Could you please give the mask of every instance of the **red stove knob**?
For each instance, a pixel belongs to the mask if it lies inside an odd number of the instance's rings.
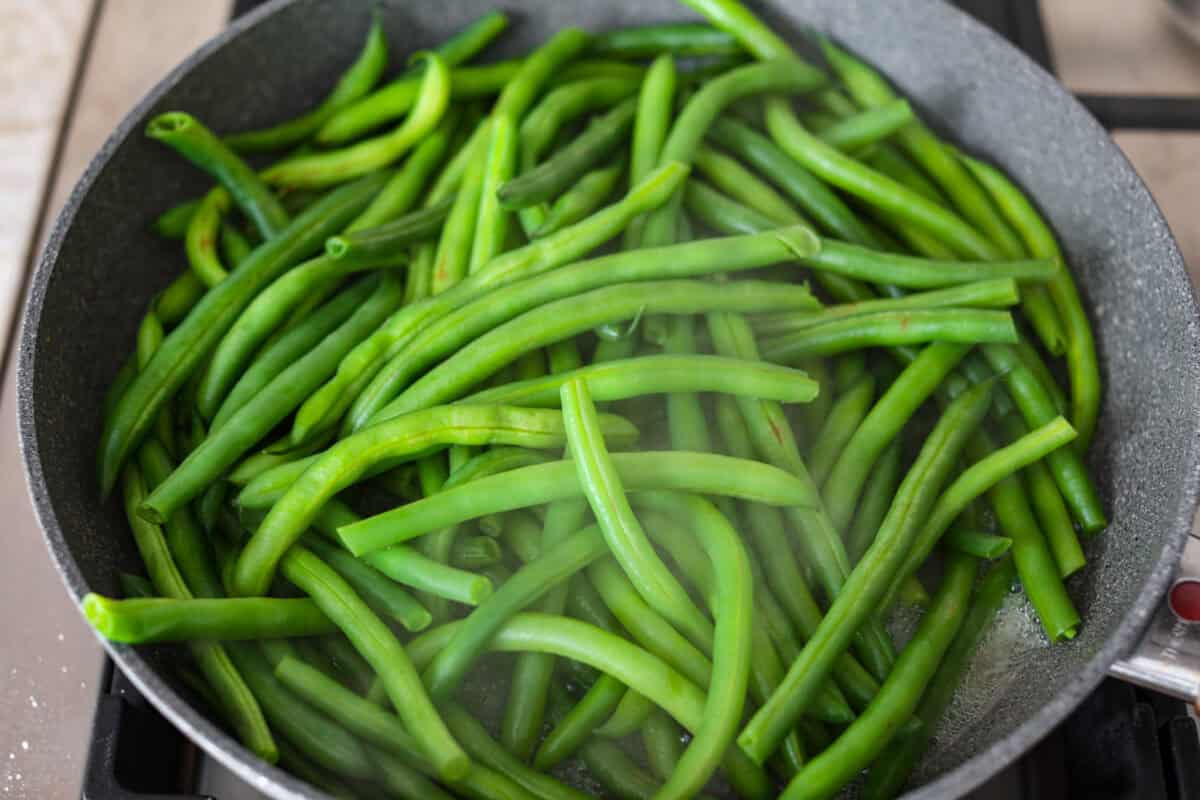
[[[1178,618],[1188,623],[1200,623],[1200,580],[1192,579],[1186,579],[1178,582],[1173,586],[1169,594],[1169,605]]]

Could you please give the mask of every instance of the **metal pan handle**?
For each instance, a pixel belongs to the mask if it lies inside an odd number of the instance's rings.
[[[1200,711],[1200,540],[1194,532],[1189,538],[1174,581],[1137,647],[1125,658],[1115,663],[1110,669],[1110,674],[1121,679],[1189,701]]]

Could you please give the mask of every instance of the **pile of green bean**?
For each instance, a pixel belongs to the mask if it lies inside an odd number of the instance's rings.
[[[1081,622],[1063,582],[1086,563],[1080,541],[1106,526],[1084,459],[1101,394],[1089,321],[1050,228],[1004,173],[942,142],[872,68],[824,40],[825,70],[804,62],[735,0],[685,0],[709,21],[592,33],[566,28],[520,59],[471,63],[508,25],[493,11],[380,84],[390,58],[377,20],[356,60],[312,111],[269,128],[220,137],[184,111],[155,116],[146,132],[212,176],[213,189],[160,215],[156,232],[183,241],[189,267],[152,300],[106,402],[98,470],[104,496],[119,488],[146,574],[122,576],[123,600],[89,594],[83,611],[102,635],[119,643],[186,642],[192,660],[181,676],[248,747],[335,795],[561,800],[585,796],[559,779],[574,759],[609,796],[680,798],[727,790],[744,797],[828,798],[865,772],[864,797],[890,798],[903,788],[996,612],[1018,579],[1052,643],[1073,638]],[[898,604],[925,607],[915,633],[898,649],[886,623]],[[270,153],[262,170],[242,160],[245,152]]]

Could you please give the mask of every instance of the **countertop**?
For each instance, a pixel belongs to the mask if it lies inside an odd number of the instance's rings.
[[[6,56],[0,64],[0,91],[7,99],[0,113],[0,337],[6,334],[29,258],[89,159],[124,113],[170,68],[219,28],[228,17],[230,2],[223,0],[0,0],[0,44]],[[48,558],[29,503],[17,448],[13,363],[6,361],[0,406],[0,506],[8,532],[4,558],[0,560],[0,752],[0,800],[57,800],[78,797],[102,653],[65,592]],[[1200,48],[1170,28],[1156,3],[1148,0],[1044,0],[1043,8],[1059,73],[1073,90],[1200,94]],[[1160,202],[1192,268],[1194,283],[1200,271],[1200,226],[1194,219],[1194,198],[1200,195],[1200,134],[1125,133],[1116,138]]]

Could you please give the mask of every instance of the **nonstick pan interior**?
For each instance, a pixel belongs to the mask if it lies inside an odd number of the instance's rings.
[[[1088,546],[1089,567],[1068,584],[1085,620],[1078,639],[1050,649],[1021,597],[1013,596],[981,652],[920,775],[931,783],[914,796],[955,796],[978,784],[1036,741],[1097,684],[1109,664],[1131,646],[1164,588],[1190,526],[1197,490],[1198,338],[1194,302],[1178,250],[1145,187],[1102,129],[1053,80],[1007,44],[949,6],[930,0],[781,0],[761,9],[778,29],[797,36],[808,26],[826,31],[881,67],[932,122],[969,151],[998,163],[1029,191],[1054,225],[1075,270],[1097,330],[1106,394],[1093,462],[1113,524]],[[274,3],[238,23],[175,70],[124,122],[97,157],[62,214],[32,285],[20,346],[20,424],[34,500],[54,557],[72,594],[117,592],[116,571],[138,563],[117,503],[99,503],[94,468],[103,393],[133,344],[135,328],[148,300],[185,266],[179,248],[146,232],[156,212],[205,190],[207,179],[164,148],[141,137],[144,120],[161,111],[186,108],[220,132],[286,119],[316,101],[352,55],[368,23],[369,5],[320,0]],[[195,710],[159,670],[167,654],[108,646],[120,666],[177,725],[262,790],[277,797],[299,796],[304,785],[259,763]],[[527,0],[499,4],[512,13],[515,25],[495,54],[519,53],[558,27],[572,24],[598,29],[690,16],[670,0],[592,2],[588,0]],[[438,41],[492,5],[478,0],[381,3],[393,52],[399,56]]]

